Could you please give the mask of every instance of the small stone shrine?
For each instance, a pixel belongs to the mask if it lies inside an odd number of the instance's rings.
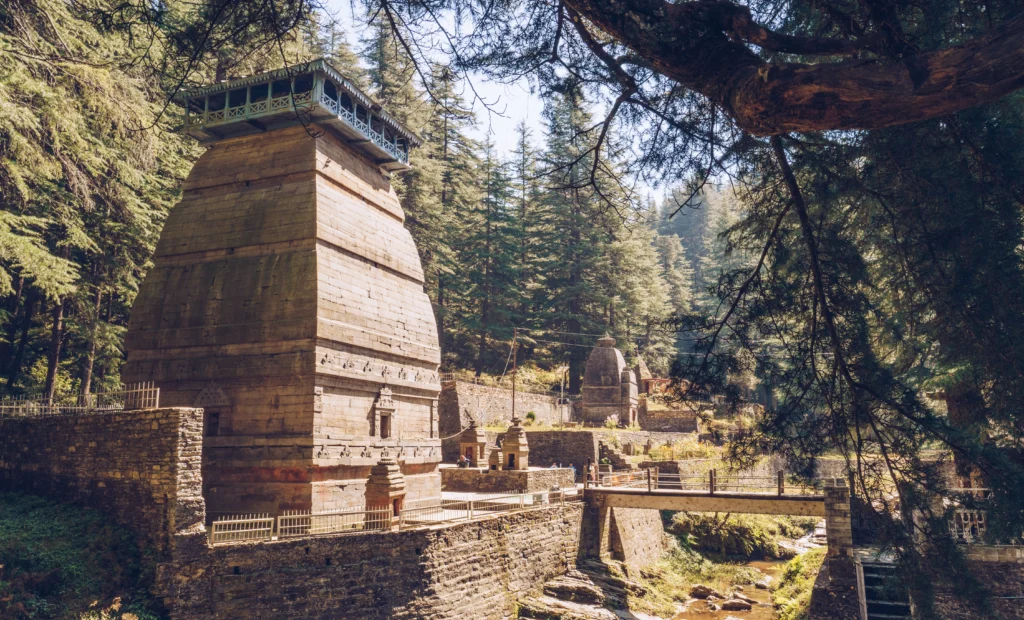
[[[405,478],[399,466],[385,449],[377,464],[370,469],[370,474],[366,489],[365,499],[367,508],[385,508],[390,505],[395,517],[399,516],[403,507],[406,494]]]
[[[465,456],[469,462],[469,467],[477,468],[487,463],[487,437],[485,432],[481,429],[477,427],[475,420],[471,420],[469,427],[460,434],[459,447],[460,456]]]
[[[418,139],[328,62],[319,60],[183,93],[186,132],[208,147],[183,184],[182,199],[168,215],[149,271],[132,308],[126,341],[128,359],[122,374],[124,382],[155,382],[165,407],[204,407],[203,490],[209,515],[356,508],[379,500],[374,491],[387,478],[395,489],[397,473],[410,500],[439,497],[441,452],[437,416],[439,348],[434,314],[424,289],[421,262],[390,179],[392,173],[409,169],[408,152]],[[390,504],[399,496],[387,491]]]
[[[623,426],[631,425],[637,421],[638,395],[636,377],[633,370],[628,367],[622,354],[615,346],[615,340],[608,334],[598,340],[586,363],[582,392],[582,418],[585,425],[600,426],[612,415],[618,416],[619,424]]]
[[[519,418],[513,418],[510,426],[504,435],[501,447],[501,451],[503,455],[503,465],[505,470],[528,470],[529,447],[525,430],[521,425]]]

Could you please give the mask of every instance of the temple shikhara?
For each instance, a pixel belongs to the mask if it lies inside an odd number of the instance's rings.
[[[413,239],[403,225],[404,215],[390,181],[390,173],[408,169],[408,151],[419,139],[323,60],[186,92],[186,131],[209,147],[185,180],[181,202],[170,212],[148,274],[131,311],[124,381],[158,383],[163,405],[205,409],[202,474],[208,515],[360,507],[381,497],[400,510],[402,501],[440,496],[440,441],[437,430],[439,346],[434,316],[423,287],[424,275]]]

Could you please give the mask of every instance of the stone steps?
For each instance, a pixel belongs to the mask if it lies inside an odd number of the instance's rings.
[[[896,580],[895,566],[887,564],[868,564],[863,564],[866,603],[868,620],[892,620],[911,617],[909,599],[906,590],[902,588]]]
[[[607,459],[611,462],[613,469],[617,471],[624,470],[637,470],[638,466],[621,453],[619,449],[600,440],[599,445],[599,456],[601,460]]]

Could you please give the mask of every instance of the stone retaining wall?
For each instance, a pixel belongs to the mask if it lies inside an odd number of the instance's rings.
[[[659,431],[692,433],[697,432],[699,427],[697,415],[693,410],[650,409],[646,406],[641,406],[638,415],[638,423],[642,429],[649,431]]]
[[[441,436],[446,437],[459,432],[468,426],[470,414],[479,426],[505,426],[511,421],[512,395],[510,389],[476,384],[460,381],[443,382],[439,403],[439,427]],[[526,414],[532,411],[536,417],[536,422],[551,425],[561,422],[557,397],[516,391],[516,412],[521,419],[525,419]],[[569,421],[569,408],[566,406],[563,416]]]
[[[173,545],[172,538],[178,533],[195,530],[201,531],[205,513],[201,474],[203,409],[166,408],[153,410],[0,419],[0,488],[50,497],[58,501],[71,501],[103,511],[119,524],[133,530],[143,546],[152,547],[166,557]]]
[[[981,620],[991,618],[1024,619],[1024,547],[1018,546],[990,545],[970,545],[966,547],[967,563],[973,576],[988,590],[993,613],[972,606],[958,599],[953,593],[953,589],[959,586],[946,584],[938,586],[935,598],[936,610],[940,617],[950,620]]]
[[[567,488],[575,486],[575,480],[571,469],[565,468],[518,470],[498,470],[492,471],[485,468],[462,468],[446,466],[441,468],[442,490],[452,492],[507,493],[525,493],[550,490],[555,487]]]
[[[174,579],[165,583],[164,598],[174,620],[246,618],[263,619],[289,618],[294,619],[341,617],[367,620],[412,618],[501,620],[514,618],[516,598],[540,588],[544,582],[574,566],[578,551],[582,504],[574,503],[426,530],[341,536],[325,536],[264,543],[230,545],[197,551],[193,558],[183,558]]]

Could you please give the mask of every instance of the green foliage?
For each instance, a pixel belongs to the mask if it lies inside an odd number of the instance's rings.
[[[671,533],[687,541],[692,548],[716,553],[725,556],[737,556],[759,558],[779,558],[789,555],[778,545],[780,539],[796,539],[812,531],[818,520],[814,518],[760,515],[678,512],[673,517],[667,529]]]
[[[773,586],[773,600],[778,610],[780,620],[807,620],[809,616],[811,594],[815,580],[826,555],[826,548],[822,547],[797,556],[786,564],[778,580]]]
[[[705,459],[718,458],[722,456],[722,449],[708,443],[701,441],[696,436],[684,438],[674,442],[652,447],[648,455],[652,460],[661,461],[668,461],[690,459]]]
[[[190,140],[153,122],[165,102],[154,77],[111,60],[128,54],[130,45],[120,34],[101,29],[84,4],[44,0],[31,3],[10,3],[0,15],[0,113],[0,368],[8,390],[32,391],[58,384],[57,374],[68,373],[62,382],[94,383],[93,375],[116,383],[121,361],[121,330],[170,205],[176,200],[180,183],[198,150]],[[41,377],[24,373],[44,358],[46,370]],[[61,346],[50,346],[57,337]]]
[[[675,615],[677,601],[689,599],[689,589],[694,585],[703,584],[725,593],[735,585],[749,586],[764,577],[757,569],[736,563],[711,560],[673,538],[666,552],[660,560],[641,572],[641,580],[651,586],[644,600],[631,600],[630,608],[667,616]]]
[[[11,493],[0,493],[0,619],[25,619],[76,618],[83,614],[128,619],[134,617],[143,620],[160,618],[158,603],[149,594],[155,564],[153,560],[139,552],[132,533],[111,524],[101,513],[68,504],[57,504],[42,498]]]

